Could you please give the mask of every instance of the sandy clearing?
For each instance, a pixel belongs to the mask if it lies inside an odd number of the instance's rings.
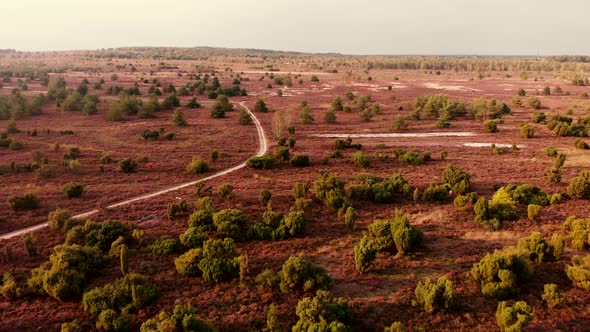
[[[128,199],[105,207],[107,209],[111,209],[131,204],[132,203],[178,190],[184,188],[192,186],[199,182],[205,181],[225,175],[243,168],[247,165],[244,161],[240,164],[213,174],[207,177],[181,184],[155,192]],[[251,115],[257,130],[259,141],[259,148],[255,156],[262,156],[267,152],[268,148],[267,139],[264,130],[255,115],[245,106],[244,101],[238,103],[245,108]],[[33,231],[46,227],[49,223],[44,223],[0,235],[0,240],[9,239]],[[75,215],[71,218],[78,219],[84,219],[99,212],[96,208],[95,210],[89,211]]]
[[[483,148],[483,147],[487,148],[491,148],[491,144],[495,144],[496,147],[505,148],[512,148],[512,143],[509,144],[505,143],[489,143],[471,142],[467,142],[462,144],[464,145],[462,146],[471,147],[479,147]],[[518,148],[522,148],[526,147],[526,145],[518,145]]]
[[[469,88],[462,86],[440,85],[442,84],[431,82],[429,82],[422,85],[427,88],[440,90],[457,91],[481,91],[480,89],[470,88]]]

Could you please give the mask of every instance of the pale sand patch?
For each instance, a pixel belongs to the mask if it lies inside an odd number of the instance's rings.
[[[504,148],[512,148],[512,144],[502,143],[489,143],[473,142],[467,142],[462,144],[464,145],[462,146],[471,147],[483,147],[490,148],[493,144],[497,147]],[[517,145],[518,148],[522,148],[527,146],[526,145]]]
[[[316,134],[312,136],[318,137],[327,138],[345,138],[349,137],[354,138],[416,138],[439,137],[469,137],[476,136],[476,134],[472,132],[431,132],[427,133],[381,133],[359,134],[340,134],[336,133],[330,134]]]
[[[425,83],[423,86],[427,88],[440,90],[459,91],[481,91],[480,89],[470,88],[469,88],[462,86],[458,86],[442,85],[438,83],[430,82],[429,83]]]

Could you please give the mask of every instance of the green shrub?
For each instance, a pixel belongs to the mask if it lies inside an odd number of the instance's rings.
[[[506,188],[501,187],[494,195],[490,201],[482,197],[476,203],[474,207],[474,211],[476,215],[475,220],[477,222],[492,230],[496,230],[500,229],[505,221],[513,220],[517,219],[515,202]]]
[[[31,194],[26,194],[22,196],[10,196],[8,199],[8,205],[11,210],[16,211],[27,211],[36,209],[40,207],[40,200],[35,195]]]
[[[550,197],[543,191],[539,188],[526,184],[517,185],[509,184],[504,188],[510,197],[515,201],[519,203],[528,205],[533,204],[543,206],[549,205]]]
[[[249,158],[246,162],[246,166],[257,169],[272,169],[275,161],[275,158],[271,155],[263,155],[265,156],[253,157]]]
[[[174,239],[158,239],[146,247],[146,251],[152,254],[159,255],[167,255],[175,253],[180,250],[180,244],[178,240]]]
[[[497,133],[498,131],[498,130],[497,126],[498,122],[493,120],[487,120],[489,121],[485,121],[483,126],[486,131],[490,133]]]
[[[464,194],[468,192],[470,185],[470,175],[458,167],[450,164],[449,163],[443,172],[443,182],[450,185],[452,191],[456,194]]]
[[[590,199],[590,171],[582,171],[578,176],[573,178],[568,185],[567,190],[567,194],[571,197],[575,199]]]
[[[142,276],[134,273],[129,273],[123,277],[101,287],[97,287],[85,292],[82,299],[82,303],[85,311],[91,314],[97,314],[107,310],[112,310],[116,312],[129,313],[135,312],[139,309],[143,308],[157,300],[159,296],[159,291],[157,287]]]
[[[184,246],[188,248],[198,248],[202,246],[202,243],[208,239],[207,235],[203,233],[203,231],[199,228],[194,227],[190,227],[180,235],[180,243]]]
[[[67,222],[71,219],[72,215],[71,211],[67,209],[63,209],[57,208],[59,209],[54,210],[49,213],[48,219],[48,223],[49,227],[53,230],[58,230],[64,233],[70,229],[65,229],[67,225],[71,223]]]
[[[571,280],[573,285],[578,288],[588,291],[590,291],[590,255],[586,255],[585,257],[575,256],[572,259],[572,265],[566,266],[566,270],[567,277]]]
[[[15,281],[13,276],[9,273],[5,273],[0,280],[0,293],[4,298],[8,300],[12,300],[21,297],[23,294],[23,290],[19,287]]]
[[[358,167],[365,168],[369,168],[371,163],[371,161],[369,157],[365,155],[362,151],[360,151],[351,155],[351,159],[352,163]]]
[[[208,172],[210,169],[208,163],[199,157],[197,156],[193,156],[192,160],[186,167],[186,172],[189,174],[202,174]]]
[[[239,260],[238,253],[235,251],[236,247],[234,241],[230,238],[226,238],[224,239],[211,239],[204,242],[202,252],[202,259],[199,261],[198,266],[202,273],[202,277],[204,281],[218,283],[225,280],[229,280],[238,276],[239,274]]]
[[[529,204],[527,207],[527,212],[528,218],[532,221],[536,221],[538,220],[538,216],[540,213],[543,207],[539,205],[533,204]]]
[[[584,150],[590,149],[590,146],[585,142],[580,139],[577,139],[575,142],[575,147],[579,149],[586,149]]]
[[[451,191],[451,186],[445,183],[440,185],[431,184],[424,190],[422,195],[422,199],[427,202],[437,201],[442,202],[446,200],[449,196],[449,192]]]
[[[397,322],[393,322],[390,326],[385,328],[384,332],[408,332],[408,330],[404,324],[400,322],[396,321]]]
[[[550,308],[554,308],[560,306],[564,301],[564,297],[560,294],[559,290],[558,285],[554,284],[545,284],[544,286],[544,290],[542,296],[543,301],[546,302],[547,306]]]
[[[521,253],[510,249],[505,249],[496,251],[483,257],[478,263],[474,264],[471,270],[471,275],[476,282],[481,286],[481,291],[484,296],[502,299],[518,293],[518,284],[531,278],[533,271],[528,262],[528,257],[524,257]]]
[[[82,332],[86,331],[84,329],[80,324],[80,322],[77,318],[76,320],[69,322],[65,322],[61,324],[61,332]]]
[[[327,172],[322,172],[321,176],[314,183],[314,189],[317,198],[326,206],[336,210],[344,206],[348,206],[349,204],[344,187],[346,183],[331,173]]]
[[[353,229],[355,220],[356,220],[357,216],[356,210],[351,206],[350,206],[346,208],[344,216],[344,221],[347,226],[349,229]]]
[[[558,259],[562,254],[564,249],[559,238],[553,236],[551,243],[545,240],[540,232],[534,232],[529,236],[520,239],[517,245],[517,248],[527,255],[531,261],[539,263]]]
[[[415,289],[415,299],[412,305],[422,307],[426,312],[431,313],[435,311],[439,311],[444,312],[450,308],[454,300],[455,294],[453,288],[453,283],[444,276],[438,279],[436,283],[432,282],[428,277],[423,283],[419,282]]]
[[[366,182],[367,184],[372,183],[370,186],[371,199],[379,203],[389,203],[393,202],[396,196],[403,195],[408,195],[411,189],[409,184],[403,177],[400,173],[397,173],[388,179],[385,179],[380,182],[376,182],[372,181]]]
[[[512,306],[508,306],[507,301],[503,301],[498,304],[496,315],[497,324],[502,332],[513,332],[524,331],[524,330],[534,318],[534,314],[533,310],[526,302],[522,301],[517,302]]]
[[[234,197],[233,189],[235,188],[230,184],[228,183],[223,183],[218,189],[218,196],[223,199],[228,200],[229,200]]]
[[[189,228],[198,228],[204,230],[210,230],[214,229],[213,220],[213,215],[211,211],[205,210],[197,210],[190,215],[188,220],[188,224]]]
[[[195,248],[189,250],[174,260],[175,265],[177,272],[183,275],[190,276],[199,276],[202,274],[199,268],[199,263],[203,257],[202,248]]]
[[[85,188],[85,185],[81,183],[74,182],[71,182],[67,183],[62,186],[62,190],[65,196],[68,198],[80,197],[83,193]]]
[[[88,222],[88,220],[84,226],[85,236],[84,243],[89,246],[94,246],[99,248],[100,250],[105,251],[111,247],[112,242],[122,236],[127,240],[130,236],[131,231],[128,226],[118,221],[109,220],[100,223]]]
[[[548,146],[545,151],[547,156],[550,157],[556,157],[558,153],[557,149],[551,146]]]
[[[278,273],[276,273],[269,269],[266,269],[256,276],[255,281],[260,288],[265,291],[272,291],[278,288],[280,283],[280,277]]]
[[[310,166],[310,159],[308,155],[304,154],[297,154],[293,156],[291,160],[291,164],[296,167],[305,167]]]
[[[318,290],[314,298],[306,297],[299,301],[297,305],[296,313],[299,319],[296,324],[292,328],[292,332],[319,331],[352,331],[352,323],[353,313],[345,299],[341,298],[335,300],[330,292],[326,291]]]
[[[590,248],[590,218],[586,219],[579,219],[572,216],[566,220],[564,225],[566,229],[570,231],[568,236],[571,240],[571,246],[576,249],[582,250]]]
[[[256,102],[255,104],[254,111],[257,112],[261,112],[266,113],[268,112],[268,108],[265,103],[263,99],[259,98]]]
[[[271,191],[267,189],[264,189],[259,192],[259,199],[261,206],[267,206],[270,201],[272,197],[272,193]]]
[[[216,328],[199,319],[196,308],[195,308],[190,304],[179,304],[174,307],[172,316],[169,316],[164,310],[152,318],[147,320],[141,325],[140,330],[142,332],[182,331],[216,332]]]
[[[119,170],[124,173],[132,173],[136,171],[138,164],[133,158],[128,157],[120,161],[119,160],[118,166]]]
[[[531,120],[534,123],[541,124],[546,123],[546,114],[542,112],[534,112]]]
[[[354,251],[355,265],[357,270],[362,273],[366,272],[373,262],[377,257],[379,249],[374,245],[370,237],[364,236],[359,243],[354,246]]]
[[[525,138],[532,138],[534,135],[534,128],[532,127],[527,123],[524,123],[520,125],[521,135]]]
[[[131,317],[125,314],[121,315],[114,310],[108,309],[103,311],[99,314],[98,319],[96,323],[96,327],[98,331],[113,332],[122,332],[131,331]]]
[[[35,239],[31,233],[27,233],[22,235],[23,245],[25,252],[29,257],[38,255],[37,254],[36,245],[36,243]]]
[[[14,140],[9,143],[8,148],[10,150],[15,150],[15,151],[19,150],[23,150],[24,148],[24,144],[18,141],[14,141]]]
[[[558,154],[556,158],[554,163],[554,167],[559,169],[560,168],[563,166],[566,160],[566,155],[561,153],[559,154]]]
[[[559,168],[551,167],[549,168],[547,168],[546,177],[549,182],[556,183],[560,183],[562,178],[562,174],[560,169]]]
[[[189,213],[189,208],[187,202],[184,200],[179,200],[177,201],[168,203],[167,208],[167,216],[169,220],[172,220],[181,216],[183,216]]]
[[[48,262],[33,270],[31,277],[27,282],[30,288],[34,291],[41,293],[45,293],[54,298],[61,301],[77,297],[82,293],[83,288],[87,282],[87,278],[92,275],[105,266],[106,260],[98,248],[94,247],[84,247],[77,245],[59,245],[54,248],[54,252],[51,255]]]
[[[325,290],[331,284],[331,279],[323,268],[310,263],[301,256],[292,256],[286,260],[279,275],[281,280],[280,284],[280,288],[283,292],[288,293],[303,291]]]
[[[222,237],[229,237],[234,239],[238,239],[242,236],[242,231],[247,221],[247,217],[243,213],[242,211],[235,209],[224,209],[213,214],[213,223],[219,233]]]
[[[186,119],[185,121],[184,115],[181,109],[180,108],[175,110],[174,111],[171,117],[171,121],[174,123],[179,126],[186,126],[187,124]]]

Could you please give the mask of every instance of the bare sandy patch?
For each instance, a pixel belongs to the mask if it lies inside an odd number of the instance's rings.
[[[422,85],[427,88],[440,90],[457,91],[481,91],[480,89],[470,88],[462,86],[446,85],[442,85],[438,83],[433,82],[429,82]]]

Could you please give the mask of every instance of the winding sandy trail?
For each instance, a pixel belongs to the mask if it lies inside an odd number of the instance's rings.
[[[110,209],[128,205],[132,203],[171,192],[194,185],[199,182],[210,180],[233,172],[243,168],[247,165],[245,161],[244,162],[206,177],[193,181],[181,184],[155,192],[139,196],[106,206],[105,209]],[[268,146],[265,133],[259,121],[251,110],[246,107],[243,101],[238,104],[244,107],[251,116],[257,131],[259,142],[259,148],[255,156],[262,156],[267,152]],[[46,227],[49,223],[44,223],[0,235],[0,240],[9,239],[33,231]],[[83,219],[99,212],[99,209],[94,210],[75,215],[71,218],[78,219]]]

